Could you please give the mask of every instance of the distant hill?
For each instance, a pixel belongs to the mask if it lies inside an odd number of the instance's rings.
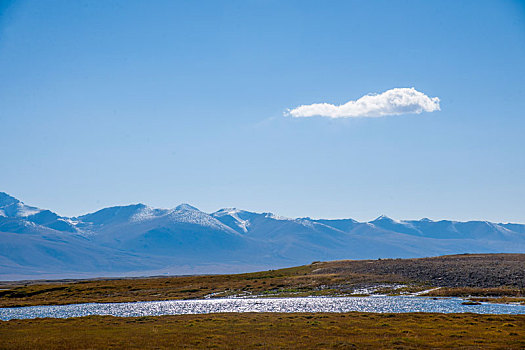
[[[106,208],[93,213],[73,218],[63,217],[50,211],[30,206],[5,193],[0,192],[0,279],[58,278],[108,276],[138,276],[160,274],[183,274],[241,272],[305,264],[316,260],[395,258],[409,258],[464,253],[525,253],[525,225],[494,223],[483,221],[458,222],[445,220],[433,221],[428,219],[399,221],[383,216],[369,222],[360,222],[350,219],[328,220],[316,220],[308,218],[284,218],[271,213],[257,213],[235,209],[222,209],[214,213],[205,213],[185,203],[172,209],[155,209],[142,204]]]

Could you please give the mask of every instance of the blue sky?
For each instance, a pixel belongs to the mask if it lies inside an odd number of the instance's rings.
[[[0,189],[25,201],[67,215],[77,215],[106,206],[141,202],[158,207],[173,207],[185,201],[208,212],[231,206],[258,211],[271,211],[285,216],[344,217],[368,220],[382,214],[401,219],[420,218],[525,222],[525,4],[521,1],[65,1],[20,1],[0,1]],[[369,94],[410,87],[440,101],[440,111],[369,118],[284,117],[285,110],[315,103],[343,104]]]

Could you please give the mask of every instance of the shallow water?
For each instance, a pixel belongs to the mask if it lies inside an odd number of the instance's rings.
[[[8,308],[0,308],[0,320],[43,318],[43,317],[60,318],[78,317],[92,315],[108,315],[124,317],[190,314],[200,314],[226,312],[346,312],[354,311],[386,313],[425,312],[450,313],[460,313],[469,312],[483,314],[525,314],[525,306],[484,303],[480,305],[462,305],[463,299],[455,298],[442,298],[436,299],[421,297],[405,297],[376,296],[372,297],[325,297],[289,298],[233,299],[187,300],[156,301],[125,303],[98,303]]]

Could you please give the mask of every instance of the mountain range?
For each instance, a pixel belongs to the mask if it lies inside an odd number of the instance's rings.
[[[318,260],[397,258],[419,257],[463,253],[494,253],[506,252],[525,253],[525,225],[482,221],[461,222],[446,220],[435,221],[427,219],[399,221],[383,216],[368,222],[359,222],[352,219],[329,220],[305,218],[284,218],[271,213],[258,213],[230,208],[207,214],[185,203],[172,209],[155,209],[142,204],[111,207],[77,217],[63,217],[51,211],[27,205],[6,193],[0,192],[0,280],[101,277],[106,276],[132,276],[244,272],[305,264]]]

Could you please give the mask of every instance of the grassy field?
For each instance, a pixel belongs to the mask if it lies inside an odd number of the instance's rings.
[[[319,313],[315,314],[243,313],[122,318],[107,316],[94,316],[66,319],[45,319],[0,321],[0,349],[153,348],[291,348],[306,349],[339,348],[343,349],[362,348],[412,348],[445,349],[453,347],[467,349],[525,349],[525,315],[429,314],[388,314],[354,313],[339,314]],[[458,255],[432,258],[318,262],[303,266],[245,274],[167,277],[106,279],[65,281],[33,281],[0,283],[0,307],[93,302],[113,302],[203,298],[250,294],[261,296],[346,295],[375,286],[375,292],[394,294],[419,291],[439,287],[428,295],[439,296],[461,296],[475,300],[509,302],[523,302],[525,295],[523,287],[525,254],[489,254],[485,255]]]
[[[476,255],[456,255],[432,258],[412,259],[395,259],[319,262],[297,267],[243,274],[145,278],[79,280],[77,281],[36,281],[0,283],[0,307],[79,303],[92,302],[119,302],[203,298],[207,296],[222,297],[233,295],[283,296],[329,295],[347,295],[365,287],[380,286],[375,293],[394,294],[420,291],[434,287],[443,287],[432,292],[432,296],[447,296],[506,297],[521,298],[525,297],[524,283],[525,279],[525,254],[478,254]],[[395,286],[404,285],[401,289]]]
[[[335,314],[324,313],[314,314],[245,313],[241,314],[223,314],[120,318],[108,316],[95,316],[67,319],[14,320],[0,323],[0,349],[65,349],[118,348],[153,349],[170,348],[219,348],[242,349],[260,348],[313,349],[333,348],[342,349],[364,348],[375,349],[383,348],[394,349],[447,349],[451,348],[474,349],[525,349],[525,316],[458,314],[382,314],[357,313]]]

